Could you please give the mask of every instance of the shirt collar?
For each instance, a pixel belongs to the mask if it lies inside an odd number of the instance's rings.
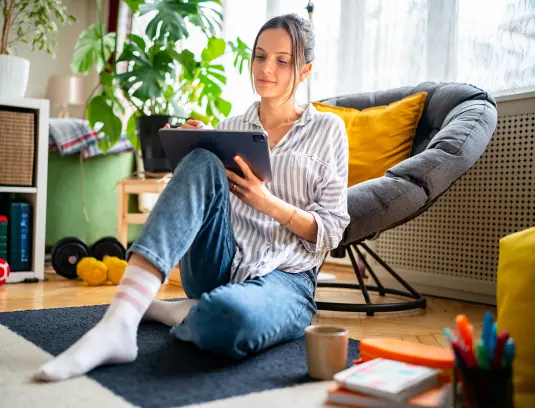
[[[243,116],[243,121],[255,125],[262,127],[259,117],[259,108],[260,102],[256,100],[247,110]],[[310,121],[316,116],[317,112],[316,108],[315,108],[311,102],[305,108],[305,110],[299,119],[295,122],[295,126],[300,126],[304,125]]]

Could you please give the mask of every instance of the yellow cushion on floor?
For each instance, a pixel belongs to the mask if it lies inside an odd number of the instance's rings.
[[[313,103],[317,110],[323,112],[331,112],[339,116],[344,120],[348,137],[349,148],[348,187],[367,180],[384,176],[387,170],[404,160],[410,157],[414,138],[419,121],[422,115],[427,95],[424,91],[407,97],[386,106],[377,106],[362,110],[336,106],[332,106],[318,102]]]
[[[497,283],[498,332],[506,330],[515,341],[516,353],[513,367],[515,398],[515,408],[535,408],[535,297],[533,293],[535,286],[535,227],[506,236],[500,240],[500,246]]]

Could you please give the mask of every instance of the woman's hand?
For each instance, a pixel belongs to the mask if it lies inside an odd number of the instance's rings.
[[[263,213],[267,214],[271,207],[271,203],[273,196],[265,186],[263,182],[256,177],[244,160],[237,156],[236,155],[235,160],[245,177],[243,178],[231,171],[226,170],[227,176],[229,180],[230,191],[248,205]]]
[[[202,122],[198,120],[190,119],[189,119],[179,128],[186,129],[199,129],[203,127]],[[169,128],[171,127],[169,123],[164,124],[164,128]]]
[[[180,127],[183,129],[199,129],[203,127],[202,122],[198,120],[190,119],[189,119]]]

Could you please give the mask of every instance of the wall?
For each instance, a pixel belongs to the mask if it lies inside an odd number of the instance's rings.
[[[31,51],[29,46],[25,44],[17,45],[16,54],[30,60],[30,76],[26,96],[36,98],[45,98],[48,80],[51,76],[56,74],[67,75],[71,73],[70,64],[76,43],[82,31],[90,25],[96,22],[96,4],[95,0],[64,0],[63,2],[68,9],[70,13],[75,15],[78,19],[78,21],[59,28],[57,36],[57,40],[56,57],[54,58],[45,52]],[[84,83],[87,96],[96,84],[97,77],[94,73],[87,76]],[[103,1],[106,10],[106,1]],[[76,112],[73,112],[75,117]]]

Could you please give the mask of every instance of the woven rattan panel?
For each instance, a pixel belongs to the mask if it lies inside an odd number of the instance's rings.
[[[398,268],[415,272],[495,282],[498,260],[499,239],[508,234],[535,226],[535,113],[500,117],[493,137],[484,155],[470,171],[456,183],[425,213],[404,225],[384,233],[376,242],[376,250],[394,269]]]
[[[32,112],[10,111],[0,107],[0,185],[33,186],[35,133],[35,114]]]

